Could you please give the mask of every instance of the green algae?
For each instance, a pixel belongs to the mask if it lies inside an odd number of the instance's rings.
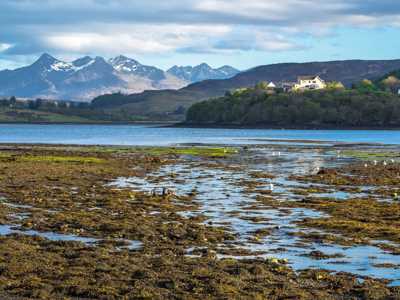
[[[6,160],[12,158],[12,154],[10,153],[4,152],[0,152],[0,160]]]
[[[375,151],[376,152],[357,150],[346,150],[342,152],[343,157],[344,156],[351,157],[359,159],[368,161],[369,160],[381,160],[396,159],[400,158],[400,152],[395,151],[391,152]]]
[[[135,148],[135,151],[145,153],[152,155],[185,155],[193,156],[216,157],[226,157],[238,153],[238,149],[230,147],[148,147],[144,148]]]
[[[106,162],[104,159],[97,158],[95,157],[73,156],[52,156],[48,155],[40,156],[31,156],[25,155],[27,156],[18,157],[18,161],[19,160],[23,162],[37,162],[58,163],[82,163],[87,164],[85,163],[96,164],[102,164]]]
[[[97,157],[90,157],[81,155],[79,156],[74,156],[69,153],[66,155],[48,155],[43,153],[43,152],[39,154],[35,154],[35,150],[31,152],[33,153],[17,151],[12,152],[6,151],[2,151],[0,154],[0,160],[6,160],[4,161],[11,160],[18,162],[36,162],[59,163],[91,163],[96,164],[105,163],[105,160]],[[55,150],[50,148],[46,151],[53,151]]]

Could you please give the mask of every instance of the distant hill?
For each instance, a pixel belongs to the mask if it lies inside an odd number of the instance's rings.
[[[172,114],[176,117],[176,112],[180,113],[180,119],[184,118],[183,111],[195,103],[213,97],[218,97],[224,95],[226,91],[244,87],[250,87],[261,81],[272,81],[276,82],[295,81],[298,76],[305,75],[319,75],[324,79],[328,81],[339,81],[347,86],[360,81],[365,78],[373,80],[380,78],[392,71],[400,69],[400,60],[349,60],[345,61],[318,62],[302,63],[285,63],[261,66],[242,72],[231,78],[222,80],[207,80],[192,84],[179,90],[146,91],[139,94],[124,95],[120,94],[115,95],[103,95],[93,100],[93,107],[113,111],[123,110],[128,113],[147,116],[151,118],[157,118],[161,115]]]
[[[128,94],[139,93],[147,90],[178,89],[203,79],[228,78],[236,75],[238,71],[228,66],[214,69],[205,64],[194,67],[185,67],[185,70],[189,70],[189,76],[183,76],[177,71],[175,75],[172,69],[167,72],[153,66],[144,65],[133,59],[121,55],[107,61],[101,57],[94,58],[87,56],[78,59],[72,62],[66,62],[55,58],[48,54],[43,54],[38,60],[31,65],[13,70],[6,70],[0,71],[0,96],[8,97],[12,96],[28,98],[59,99],[77,101],[90,101],[95,97],[103,94],[121,92]]]
[[[398,78],[396,79],[400,79],[400,69],[396,70],[395,70],[385,75],[381,78],[379,79],[382,80],[387,79],[387,78],[392,76]]]

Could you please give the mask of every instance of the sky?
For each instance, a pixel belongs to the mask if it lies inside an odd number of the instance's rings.
[[[194,65],[205,62],[215,67],[227,64],[243,70],[259,65],[284,62],[324,61],[350,59],[400,59],[400,0],[211,0],[15,0],[0,0],[0,69],[15,68],[32,63],[44,52],[63,60],[70,61],[83,55],[110,57],[122,54],[138,60],[145,64],[153,65],[166,69],[174,65]]]

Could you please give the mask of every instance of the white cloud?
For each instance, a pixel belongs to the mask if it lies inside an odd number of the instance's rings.
[[[293,42],[279,38],[261,38],[257,40],[256,45],[257,50],[266,51],[281,51],[298,50],[305,47],[297,44]]]
[[[54,51],[63,56],[84,53],[108,54],[112,55],[122,53],[142,54],[167,53],[175,51],[184,51],[220,53],[255,50],[264,51],[286,51],[304,48],[304,41],[309,38],[326,38],[338,27],[359,27],[400,26],[400,1],[386,0],[278,0],[204,0],[200,1],[186,0],[70,0],[66,1],[52,0],[42,0],[38,6],[39,0],[0,0],[0,25],[2,29],[2,43],[0,49],[1,55],[29,55],[44,51]]]
[[[222,25],[214,26],[208,26],[202,25],[198,26],[188,25],[171,24],[169,25],[118,25],[112,26],[101,33],[82,32],[76,33],[62,32],[43,37],[46,44],[55,49],[78,53],[84,53],[91,52],[108,54],[125,53],[158,53],[174,51],[180,48],[208,43],[208,39],[221,37],[231,32],[231,27]]]
[[[4,43],[0,43],[0,52],[4,51],[12,47],[12,45],[10,44]]]
[[[232,0],[228,1],[224,0],[206,0],[197,2],[193,9],[207,13],[211,12],[221,14],[226,14],[234,16],[240,16],[248,18],[261,19],[278,20],[282,19],[285,15],[290,6],[289,3],[284,3],[288,1],[281,2],[255,1]]]
[[[122,50],[130,52],[146,53],[170,51],[172,49],[171,45],[150,39],[140,39],[127,34],[106,35],[94,33],[64,33],[66,34],[55,35],[45,38],[48,45],[55,49],[78,53],[95,52],[107,52],[109,53],[118,52]]]

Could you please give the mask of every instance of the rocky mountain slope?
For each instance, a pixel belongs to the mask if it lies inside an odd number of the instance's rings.
[[[229,66],[225,66],[215,69],[204,63],[194,67],[190,66],[175,66],[168,70],[167,73],[171,74],[183,80],[188,81],[193,83],[198,82],[205,80],[212,79],[224,79],[232,77],[238,74],[239,70],[236,69]]]
[[[0,71],[0,96],[13,96],[29,98],[46,98],[72,100],[90,100],[99,95],[118,92],[129,94],[138,93],[148,90],[171,89],[179,89],[199,80],[214,78],[227,78],[237,73],[233,68],[226,66],[219,69],[213,69],[209,67],[187,67],[194,71],[192,76],[186,77],[177,75],[172,72],[166,72],[156,67],[144,65],[133,59],[121,55],[107,61],[101,57],[94,58],[87,56],[78,59],[72,62],[65,62],[57,59],[48,54],[43,54],[38,60],[31,65],[14,70],[8,70]]]

